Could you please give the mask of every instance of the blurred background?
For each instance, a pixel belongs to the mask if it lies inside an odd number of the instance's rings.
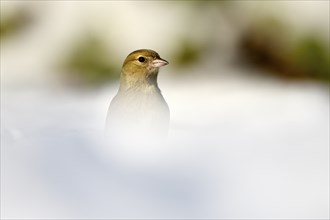
[[[330,80],[329,25],[329,1],[126,1],[1,1],[0,26],[1,56],[1,219],[49,218],[84,219],[113,218],[227,218],[284,218],[329,219],[329,84]],[[171,63],[159,71],[159,85],[171,111],[171,126],[167,145],[151,149],[141,146],[114,152],[102,142],[104,124],[108,106],[117,91],[122,62],[129,53],[140,48],[153,49]]]

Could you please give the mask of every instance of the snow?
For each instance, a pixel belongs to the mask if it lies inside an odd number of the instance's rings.
[[[320,218],[329,218],[329,87],[309,82],[291,83],[265,78],[237,75],[233,69],[233,74],[175,78],[160,76],[160,86],[171,111],[171,128],[167,143],[154,148],[139,146],[117,150],[114,146],[107,146],[103,141],[104,122],[109,102],[116,92],[117,84],[112,84],[105,88],[85,90],[71,90],[58,87],[27,87],[20,89],[8,87],[1,88],[1,218],[135,218]]]
[[[167,3],[100,1],[96,3],[79,1],[27,2],[33,11],[36,21],[23,34],[1,41],[1,219],[8,219],[140,219],[154,218],[217,219],[329,219],[329,87],[315,82],[290,82],[261,76],[268,75],[237,66],[223,65],[218,61],[231,62],[235,47],[242,30],[259,14],[280,15],[285,23],[292,24],[292,29],[298,33],[320,32],[321,37],[329,38],[329,1],[282,1],[267,3],[256,1],[237,2],[238,9],[233,11],[233,22],[228,21],[216,8],[209,15],[197,8],[191,13],[188,5]],[[170,65],[162,70],[159,77],[159,85],[171,111],[171,123],[168,140],[164,145],[152,148],[138,145],[133,148],[121,148],[107,145],[104,141],[103,132],[108,106],[118,87],[116,82],[102,88],[72,89],[61,86],[57,81],[60,74],[54,69],[58,57],[63,57],[72,44],[91,32],[99,34],[106,43],[108,49],[119,66],[128,53],[139,48],[152,48],[170,61]],[[208,39],[214,43],[215,54],[202,58],[206,65],[195,64],[195,68],[180,70],[172,69],[171,52],[183,43],[179,40],[188,34],[193,40]],[[26,2],[14,1],[1,1],[1,12],[5,13]],[[213,23],[203,25],[208,16],[219,18]],[[242,28],[234,27],[241,22]]]

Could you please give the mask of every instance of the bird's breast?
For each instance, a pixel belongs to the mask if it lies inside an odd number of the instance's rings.
[[[160,92],[153,88],[149,88],[142,91],[131,90],[123,92],[119,92],[116,96],[112,101],[109,108],[107,122],[107,127],[113,130],[122,131],[122,133],[131,133],[135,131],[143,131],[143,133],[150,133],[150,131],[158,131],[162,132],[167,133],[169,122],[169,110],[168,106]]]

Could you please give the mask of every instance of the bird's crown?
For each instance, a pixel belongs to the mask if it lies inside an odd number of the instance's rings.
[[[148,49],[140,49],[130,53],[126,58],[123,65],[124,66],[129,63],[135,61],[137,65],[139,62],[141,65],[149,63],[155,60],[165,61],[163,64],[164,65],[168,64],[168,62],[162,59],[160,57],[158,53],[152,50]]]

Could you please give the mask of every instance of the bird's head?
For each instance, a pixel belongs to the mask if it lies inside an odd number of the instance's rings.
[[[156,77],[160,67],[161,67],[168,64],[168,62],[160,57],[158,53],[152,50],[145,49],[141,49],[133,52],[128,55],[123,64],[122,70],[122,74],[129,77],[138,78],[147,78],[154,75],[155,75]]]

